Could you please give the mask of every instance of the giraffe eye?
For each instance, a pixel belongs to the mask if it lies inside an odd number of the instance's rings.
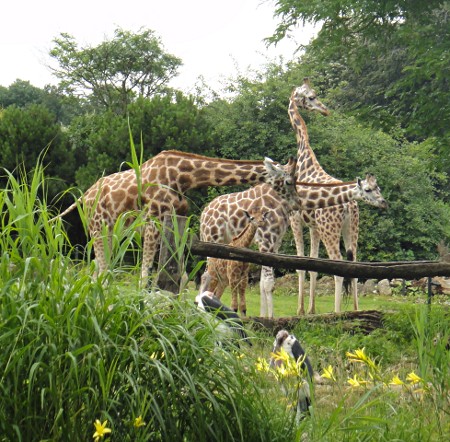
[[[313,96],[309,97],[310,102],[311,101],[313,101],[317,98],[314,96]]]

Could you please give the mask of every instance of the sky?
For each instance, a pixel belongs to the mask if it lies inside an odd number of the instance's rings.
[[[267,62],[282,56],[285,61],[292,59],[299,44],[307,44],[315,33],[311,26],[297,29],[293,38],[285,39],[277,45],[267,48],[263,40],[272,35],[278,22],[274,16],[275,6],[273,0],[230,0],[224,1],[204,0],[78,0],[71,2],[60,0],[16,0],[3,3],[0,24],[0,86],[7,87],[17,79],[28,81],[33,85],[41,88],[48,84],[58,83],[47,66],[53,62],[48,54],[52,46],[52,40],[64,32],[73,36],[80,47],[99,44],[103,40],[112,38],[115,29],[120,28],[134,33],[143,28],[151,29],[160,38],[165,51],[180,58],[183,63],[178,76],[171,82],[172,86],[187,92],[192,91],[199,76],[203,77],[206,83],[218,91],[222,82],[238,71],[244,73],[249,69],[258,70]]]

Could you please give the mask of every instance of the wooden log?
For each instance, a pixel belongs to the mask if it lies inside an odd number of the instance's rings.
[[[383,326],[383,315],[387,312],[383,312],[376,310],[367,310],[363,311],[351,311],[339,313],[332,313],[313,315],[272,318],[255,317],[243,318],[244,322],[257,328],[261,328],[269,330],[272,334],[276,334],[279,330],[284,329],[291,331],[297,326],[299,322],[321,322],[331,324],[341,323],[343,329],[352,333],[359,332],[368,334],[374,330]]]
[[[364,262],[343,261],[276,254],[232,247],[227,245],[204,242],[193,239],[191,246],[191,253],[205,257],[209,256],[224,259],[232,259],[240,261],[249,262],[270,267],[298,270],[312,271],[345,277],[368,279],[419,279],[423,277],[442,276],[450,276],[450,263],[439,261],[422,261],[416,262],[412,261],[390,262],[385,263],[379,262],[374,263]]]

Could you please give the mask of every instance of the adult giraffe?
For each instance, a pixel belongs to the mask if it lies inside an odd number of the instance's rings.
[[[154,220],[162,221],[165,214],[175,213],[184,216],[189,206],[184,195],[190,189],[212,186],[221,186],[243,184],[257,184],[263,182],[281,187],[288,185],[294,188],[291,161],[284,167],[267,158],[263,161],[218,159],[169,149],[160,153],[142,164],[139,171],[140,182],[139,184],[134,168],[101,178],[86,191],[84,195],[51,221],[61,217],[73,210],[82,202],[87,209],[89,235],[94,238],[94,251],[97,263],[97,274],[106,270],[107,266],[105,256],[104,239],[102,235],[103,226],[107,226],[108,236],[107,240],[110,244],[112,229],[119,216],[125,212],[144,211],[146,215],[143,238],[143,251],[141,277],[144,283],[148,276],[148,269],[152,266],[160,234]],[[138,195],[140,187],[142,195]]]
[[[324,243],[329,259],[341,260],[340,239],[342,234],[348,260],[355,261],[356,257],[359,226],[359,210],[356,200],[344,204],[313,210],[296,211],[289,217],[296,245],[297,255],[305,257],[303,234],[303,227],[309,227],[311,240],[310,257],[318,258],[320,241]],[[329,111],[317,98],[315,91],[311,87],[309,80],[305,77],[303,85],[294,89],[291,95],[288,112],[291,124],[296,134],[298,148],[297,181],[328,183],[340,181],[324,172],[310,146],[306,125],[298,110],[298,107],[312,111],[317,111],[324,115],[328,115]],[[299,271],[299,292],[297,314],[305,314],[304,303],[304,293],[305,271]],[[341,312],[343,278],[335,275],[335,312]],[[310,272],[310,296],[308,313],[315,313],[315,292],[317,277],[317,272]],[[352,287],[354,310],[358,309],[357,279],[352,279]],[[386,209],[388,204],[384,200],[377,206]]]

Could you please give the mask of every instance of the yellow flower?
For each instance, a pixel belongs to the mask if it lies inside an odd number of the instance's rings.
[[[356,350],[354,353],[347,352],[346,355],[348,358],[350,362],[359,362],[364,364],[368,366],[372,371],[377,372],[379,371],[379,367],[377,363],[368,356],[365,353],[365,348],[364,348]]]
[[[280,350],[275,353],[271,353],[271,356],[274,360],[279,361],[286,363],[290,360],[290,357],[288,353],[282,348]]]
[[[103,438],[106,434],[111,433],[111,429],[106,427],[107,423],[107,419],[102,424],[98,418],[94,423],[95,429],[96,430],[93,436],[95,442],[98,442],[100,438]]]
[[[392,385],[404,385],[404,382],[397,376],[399,375],[395,375],[392,379],[389,384]]]
[[[164,350],[161,354],[160,356],[158,353],[159,352],[153,352],[150,356],[151,359],[163,359],[165,356]]]
[[[412,384],[416,384],[420,382],[423,382],[423,379],[418,376],[418,375],[413,372],[412,372],[407,375],[406,380],[410,382]]]
[[[324,368],[323,373],[320,375],[324,378],[326,378],[336,382],[336,379],[333,372],[333,368],[330,364],[327,368]]]
[[[358,379],[356,373],[353,378],[349,378],[347,381],[352,387],[357,388],[358,388],[370,383],[371,382],[362,379]]]
[[[256,368],[258,371],[265,372],[267,373],[270,370],[268,362],[264,359],[262,358],[258,358],[256,364]]]
[[[137,428],[141,427],[146,425],[146,421],[145,423],[141,415],[135,419],[134,423],[134,427]]]

